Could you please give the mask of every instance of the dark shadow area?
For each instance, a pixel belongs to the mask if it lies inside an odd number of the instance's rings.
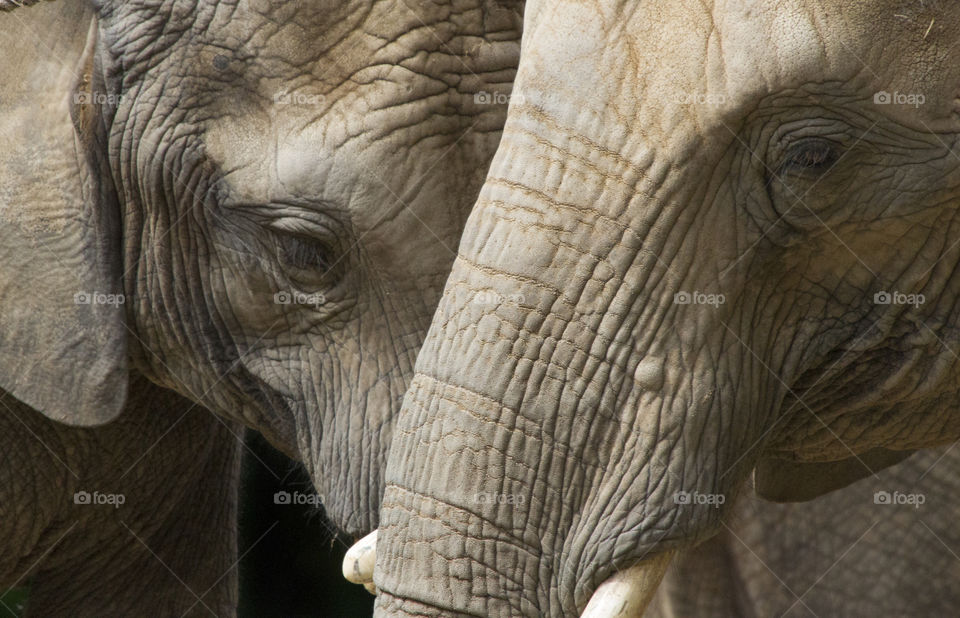
[[[350,584],[342,577],[341,562],[352,539],[337,536],[320,508],[310,504],[315,493],[303,468],[272,448],[261,436],[248,432],[247,444],[257,457],[245,452],[240,497],[239,535],[240,573],[240,618],[305,618],[309,617],[368,618],[372,615],[373,597],[360,586]]]
[[[5,618],[20,618],[24,615],[29,591],[27,587],[22,586],[10,589],[4,592],[0,597],[0,617]]]

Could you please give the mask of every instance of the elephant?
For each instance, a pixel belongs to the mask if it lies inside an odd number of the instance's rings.
[[[374,576],[377,616],[635,616],[646,608],[673,556],[715,539],[750,480],[757,495],[776,501],[807,501],[871,479],[917,450],[946,446],[960,438],[958,333],[960,160],[960,6],[936,2],[749,2],[532,0],[526,4],[522,53],[503,136],[467,226],[395,427],[381,509]],[[470,301],[478,294],[503,299],[491,308]]]
[[[358,536],[376,528],[391,428],[455,254],[456,243],[500,138],[519,54],[522,3],[509,0],[418,3],[390,0],[342,2],[173,2],[169,0],[50,2],[0,0],[0,40],[6,52],[0,78],[0,393],[4,453],[0,577],[3,588],[31,581],[30,611],[39,615],[232,615],[236,610],[236,481],[241,427],[253,429],[307,469],[329,520],[347,535]]]

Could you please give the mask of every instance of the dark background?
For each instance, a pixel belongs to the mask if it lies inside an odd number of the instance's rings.
[[[245,452],[240,495],[239,539],[240,610],[239,618],[370,618],[374,597],[361,586],[349,583],[343,578],[341,565],[343,557],[353,539],[335,535],[335,530],[321,510],[308,506],[274,504],[274,494],[279,491],[315,493],[303,468],[274,449],[258,434],[247,432],[246,443],[252,452]]]

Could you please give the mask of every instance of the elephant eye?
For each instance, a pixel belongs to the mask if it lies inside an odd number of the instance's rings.
[[[787,149],[781,169],[781,174],[798,174],[821,175],[827,172],[839,160],[839,152],[836,144],[824,139],[806,139],[794,143]]]
[[[334,264],[331,249],[324,243],[317,240],[294,235],[282,234],[279,238],[279,259],[287,266],[302,271],[313,271],[319,273],[325,273],[331,269]]]

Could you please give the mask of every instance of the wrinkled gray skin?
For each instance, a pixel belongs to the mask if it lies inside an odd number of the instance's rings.
[[[142,615],[207,611],[186,588],[201,594],[213,585],[217,614],[228,615],[233,599],[233,537],[218,542],[218,531],[232,526],[236,421],[257,430],[308,468],[332,522],[356,536],[375,528],[390,430],[463,227],[498,142],[507,106],[474,101],[477,92],[508,92],[519,56],[520,4],[513,2],[192,2],[56,2],[23,9],[1,0],[5,61],[0,70],[0,134],[0,386],[10,407],[5,440],[30,450],[29,462],[3,468],[26,481],[0,507],[14,509],[4,519],[5,556],[18,559],[0,571],[0,587],[14,583],[34,559],[59,571],[36,582],[32,603],[53,615],[81,608],[90,615]],[[71,523],[92,512],[73,508],[72,493],[78,487],[160,497],[187,492],[210,513],[197,513],[178,542],[191,549],[183,556],[162,535],[191,509],[140,513],[147,503],[99,515],[123,519],[185,583],[130,598],[77,600],[87,580],[67,581],[90,546],[55,544]],[[127,578],[160,571],[128,531],[114,525],[95,553],[104,564]],[[211,564],[180,570],[176,561],[206,557]],[[123,293],[123,305],[97,303],[97,295]],[[192,400],[227,420],[217,419],[198,409],[179,421]],[[77,293],[90,294],[94,303],[75,303]],[[84,529],[102,531],[91,518]],[[195,425],[192,440],[179,436]]]
[[[207,411],[171,391],[137,377],[130,380],[128,406],[116,421],[101,428],[74,428],[55,422],[0,392],[0,429],[3,447],[0,457],[0,589],[29,584],[28,616],[233,616],[237,601],[236,486],[240,449],[236,427],[219,422]],[[74,495],[80,493],[123,495],[123,505],[75,503]]]
[[[702,616],[711,618],[845,616],[951,616],[960,601],[960,592],[954,584],[960,576],[960,536],[956,524],[960,515],[960,448],[950,447],[946,450],[925,451],[856,484],[808,502],[777,505],[746,492],[724,517],[724,523],[715,537],[679,555],[668,570],[646,617],[651,618]],[[876,504],[877,491],[922,497],[919,504]]]
[[[527,3],[521,65],[502,141],[466,231],[395,431],[381,518],[376,577],[379,615],[577,615],[609,575],[672,549],[685,550],[718,534],[745,481],[756,468],[759,492],[785,500],[808,498],[868,475],[913,449],[943,445],[960,437],[958,334],[960,159],[955,155],[960,133],[960,8],[955,3],[879,2],[650,2],[538,0]],[[924,105],[875,104],[878,91],[925,95]],[[874,301],[880,291],[926,295],[920,306]],[[675,302],[683,294],[724,294],[723,304]],[[682,493],[726,498],[722,507],[678,500]],[[478,292],[507,299],[492,311],[469,301]]]

